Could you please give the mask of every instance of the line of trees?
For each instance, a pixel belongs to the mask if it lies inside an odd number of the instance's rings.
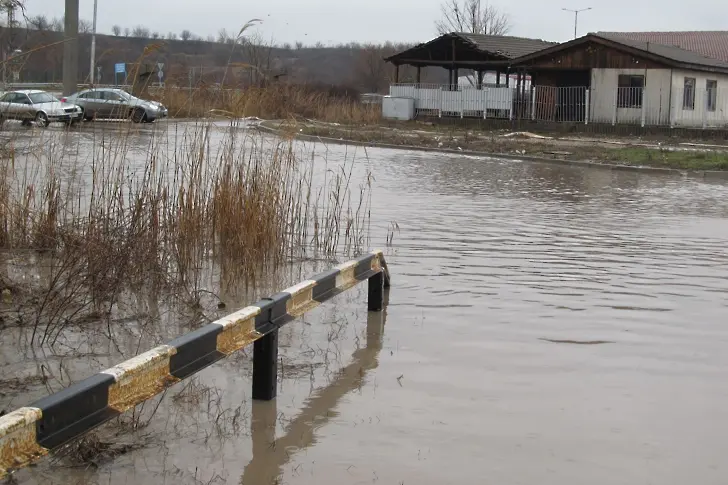
[[[413,45],[400,43],[363,44],[355,42],[326,45],[320,42],[308,46],[302,42],[277,44],[273,39],[266,39],[257,31],[242,33],[221,28],[217,34],[202,38],[188,29],[162,34],[143,25],[128,27],[114,25],[106,43],[115,51],[134,50],[133,46],[146,39],[188,42],[195,42],[195,46],[185,47],[177,42],[169,51],[169,65],[205,67],[224,66],[230,59],[230,50],[212,46],[204,47],[203,42],[234,46],[236,63],[244,62],[252,66],[249,82],[255,84],[283,76],[292,82],[308,82],[314,79],[338,79],[338,83],[350,85],[367,92],[385,92],[394,77],[394,67],[383,59]],[[460,32],[495,35],[505,35],[512,29],[509,15],[482,0],[443,0],[441,14],[434,27],[439,33]],[[7,19],[15,19],[12,27],[22,28],[23,22],[29,31],[62,33],[64,29],[64,18],[50,18],[45,15],[26,16],[21,0],[0,0],[0,8],[12,13]],[[399,82],[415,82],[416,70],[410,66],[400,66]],[[444,82],[438,68],[422,71],[422,82]],[[92,22],[82,19],[79,23],[80,34],[92,33]]]

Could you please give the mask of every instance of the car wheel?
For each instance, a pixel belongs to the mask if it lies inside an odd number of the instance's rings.
[[[87,114],[85,110],[86,109],[82,109],[82,113],[81,118],[83,121],[92,121],[94,118],[93,114]]]
[[[140,123],[144,121],[145,117],[145,112],[144,110],[140,108],[135,108],[131,114],[131,118],[134,123]]]
[[[48,126],[49,125],[49,121],[48,117],[45,113],[41,112],[36,113],[35,121],[35,125],[44,128]]]
[[[31,120],[25,119],[23,119],[21,123],[22,126],[31,126]]]

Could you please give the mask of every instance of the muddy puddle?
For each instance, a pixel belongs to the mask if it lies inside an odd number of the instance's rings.
[[[274,403],[251,402],[252,349],[220,362],[95,432],[89,439],[14,476],[24,484],[403,484],[491,483],[510,484],[724,483],[728,472],[722,453],[728,444],[728,341],[726,292],[728,288],[728,186],[666,176],[415,152],[305,144],[300,150],[314,151],[318,177],[354,158],[352,181],[373,175],[368,247],[383,247],[394,279],[387,308],[381,315],[366,313],[366,286],[358,287],[318,308],[282,330],[279,393]],[[225,308],[214,298],[205,299],[199,313],[186,314],[170,303],[143,294],[130,296],[125,312],[140,318],[118,320],[109,328],[73,327],[52,347],[29,346],[28,328],[2,329],[0,408],[13,409],[216,317],[328,267],[330,262],[311,259],[287,266],[257,287],[227,295],[216,286],[219,268],[210,268],[204,286],[222,298]],[[81,152],[98,137],[82,128],[63,142]],[[143,130],[165,130],[164,143],[172,143],[182,127],[170,122]],[[139,152],[145,151],[153,135],[138,134]],[[33,271],[24,264],[5,263],[15,271]]]

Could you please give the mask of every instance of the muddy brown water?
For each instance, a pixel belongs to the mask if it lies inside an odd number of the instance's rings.
[[[728,473],[723,454],[728,444],[728,299],[728,186],[672,176],[402,151],[378,150],[329,145],[316,147],[318,159],[333,165],[355,157],[354,181],[373,171],[371,247],[384,247],[394,281],[383,314],[366,314],[364,284],[288,325],[281,333],[282,366],[278,399],[270,403],[250,402],[251,351],[223,361],[167,391],[158,408],[155,401],[100,431],[104,452],[82,465],[52,457],[15,475],[19,483],[178,484],[238,483],[249,484],[441,484],[482,483],[505,484],[724,484]],[[0,394],[1,406],[16,407],[48,392],[36,381],[43,367],[58,370],[50,388],[111,366],[141,344],[133,325],[113,344],[91,332],[84,334],[84,351],[30,349],[22,331],[4,333],[0,350],[3,380],[18,376],[29,379],[26,389]],[[269,286],[293,282],[328,265],[310,262],[291,269]],[[184,324],[160,317],[170,337],[186,330]],[[392,221],[400,226],[391,246],[385,247]],[[230,308],[249,302],[240,295],[229,297]],[[89,135],[81,129],[73,143],[83,147]]]

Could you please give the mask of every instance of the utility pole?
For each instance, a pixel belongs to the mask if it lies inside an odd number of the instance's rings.
[[[593,8],[590,7],[576,10],[572,9],[563,8],[561,9],[565,11],[574,13],[575,16],[574,21],[574,38],[577,38],[578,15],[581,12],[592,10],[592,9]]]
[[[79,0],[65,0],[64,48],[63,57],[63,95],[66,96],[76,92],[78,85],[78,40],[79,8]]]
[[[95,60],[96,40],[97,18],[97,0],[94,0],[93,26],[92,29],[91,50],[90,71],[90,84],[93,85],[94,84],[95,68]]]

